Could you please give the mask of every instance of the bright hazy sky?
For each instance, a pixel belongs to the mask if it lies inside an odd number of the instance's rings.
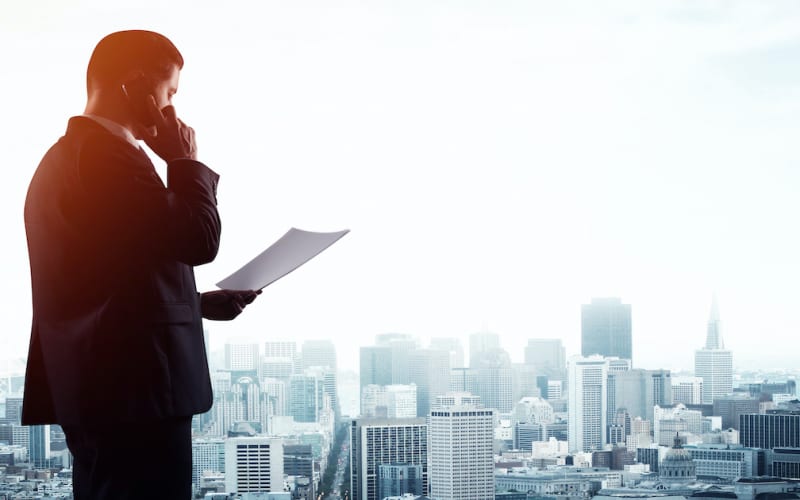
[[[311,262],[271,287],[234,323],[208,323],[214,349],[235,336],[266,340],[332,338],[337,343],[341,367],[357,367],[358,345],[372,344],[375,333],[400,332],[420,336],[461,336],[485,330],[498,333],[516,362],[528,337],[562,337],[570,355],[580,351],[580,306],[595,297],[615,296],[632,305],[635,367],[692,369],[694,350],[703,346],[712,293],[718,294],[725,345],[733,351],[735,367],[796,367],[800,308],[800,3],[792,1],[438,1],[434,0],[206,1],[13,0],[3,4],[0,24],[2,117],[0,123],[5,172],[0,224],[5,231],[5,278],[0,309],[3,319],[0,359],[25,356],[31,316],[28,266],[22,211],[27,184],[42,154],[64,131],[68,117],[83,111],[85,66],[97,40],[111,31],[136,28],[157,30],[172,38],[187,60],[175,102],[179,115],[197,130],[201,159],[222,175],[218,196],[224,236],[218,260],[196,270],[200,289],[206,290],[293,227],[316,231],[348,229],[352,232]]]

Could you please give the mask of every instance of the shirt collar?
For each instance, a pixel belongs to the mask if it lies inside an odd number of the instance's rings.
[[[140,144],[133,134],[125,127],[107,118],[91,114],[84,114],[83,116],[94,121],[103,127],[111,133],[125,140],[137,148],[140,148]]]

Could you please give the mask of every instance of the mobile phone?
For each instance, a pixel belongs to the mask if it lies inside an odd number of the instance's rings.
[[[137,122],[146,127],[150,127],[155,126],[155,122],[149,111],[149,97],[153,92],[153,86],[149,79],[143,76],[139,76],[121,85],[121,88],[128,101],[132,115]]]

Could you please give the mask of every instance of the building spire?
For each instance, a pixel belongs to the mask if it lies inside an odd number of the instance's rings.
[[[724,344],[722,338],[718,302],[716,293],[713,293],[712,298],[712,302],[707,331],[707,335],[705,349],[724,349]]]

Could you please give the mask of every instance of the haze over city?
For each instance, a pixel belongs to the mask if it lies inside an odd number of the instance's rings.
[[[800,121],[800,5],[793,2],[530,2],[384,1],[216,2],[33,1],[5,7],[0,22],[1,55],[7,75],[0,82],[5,103],[0,135],[7,162],[1,224],[5,229],[6,284],[0,302],[4,323],[0,354],[13,370],[26,353],[31,317],[28,267],[22,211],[27,184],[42,154],[64,131],[68,117],[83,112],[87,56],[100,36],[117,29],[146,28],[169,34],[187,59],[175,105],[180,116],[197,130],[201,159],[221,174],[218,197],[224,228],[218,260],[197,270],[199,288],[206,291],[292,227],[316,231],[352,230],[350,234],[305,266],[273,285],[234,323],[208,323],[213,349],[238,336],[266,340],[331,338],[336,344],[341,368],[358,368],[358,348],[384,332],[461,337],[484,330],[497,333],[516,362],[528,338],[561,338],[569,355],[580,352],[580,307],[595,297],[619,297],[632,308],[634,365],[648,368],[691,369],[694,350],[703,346],[713,293],[719,298],[722,335],[737,368],[793,366],[793,339],[800,328],[797,218],[800,213],[797,139]]]

